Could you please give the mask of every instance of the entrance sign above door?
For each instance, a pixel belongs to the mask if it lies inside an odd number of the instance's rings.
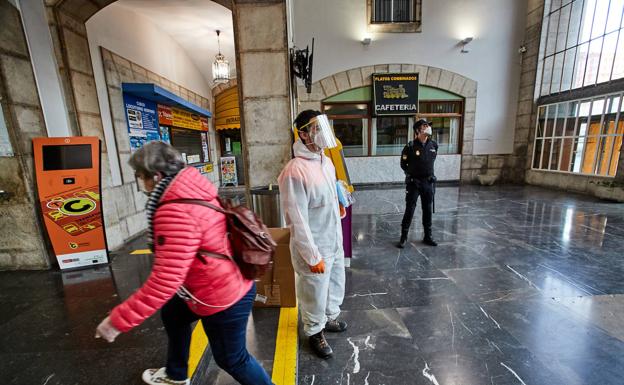
[[[412,115],[418,113],[418,86],[419,78],[418,73],[381,73],[372,75],[373,83],[373,93],[374,115],[378,116],[383,115]]]

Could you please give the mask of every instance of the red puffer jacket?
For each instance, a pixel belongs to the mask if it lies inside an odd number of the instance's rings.
[[[226,309],[242,298],[251,288],[253,281],[244,279],[235,263],[229,260],[208,257],[204,258],[205,264],[196,256],[199,249],[227,255],[231,255],[231,247],[226,235],[227,231],[225,216],[204,206],[178,203],[170,203],[157,208],[154,220],[154,240],[155,258],[151,274],[143,286],[124,302],[113,309],[110,316],[113,326],[119,330],[125,332],[140,324],[164,305],[177,291],[182,285],[203,303],[217,307],[209,307],[199,304],[187,303],[192,311],[201,316],[207,316]],[[184,198],[201,199],[219,207],[216,188],[194,168],[188,166],[174,178],[163,194],[161,202]]]

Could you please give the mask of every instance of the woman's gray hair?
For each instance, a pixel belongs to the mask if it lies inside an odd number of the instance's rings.
[[[182,159],[181,154],[172,146],[161,141],[153,141],[146,144],[132,155],[129,161],[130,166],[134,169],[136,173],[144,177],[152,177],[160,173],[166,176],[174,175],[186,166]]]

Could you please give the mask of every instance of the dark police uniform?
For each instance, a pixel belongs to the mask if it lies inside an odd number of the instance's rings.
[[[407,233],[411,224],[418,197],[421,196],[422,218],[425,240],[431,240],[432,212],[432,206],[434,191],[435,176],[434,175],[434,163],[437,156],[438,144],[429,138],[424,144],[418,139],[409,142],[404,148],[402,152],[400,165],[406,174],[406,207],[402,222],[402,239],[407,237]]]

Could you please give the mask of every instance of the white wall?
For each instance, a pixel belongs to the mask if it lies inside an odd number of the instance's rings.
[[[184,49],[149,19],[133,12],[128,9],[113,3],[97,13],[86,22],[87,32],[93,63],[100,59],[99,45],[115,53],[205,97],[210,99],[211,95],[209,85]]]
[[[113,154],[118,152],[114,136],[114,131],[103,65],[100,50],[101,46],[169,80],[195,92],[211,100],[211,93],[209,85],[183,48],[178,45],[171,37],[162,31],[149,19],[118,5],[113,3],[98,12],[86,22],[87,34],[103,127],[108,151]],[[122,186],[121,168],[118,157],[109,155],[109,163],[113,186]]]
[[[296,45],[304,48],[315,37],[315,44],[313,76],[315,81],[344,70],[368,65],[391,63],[410,63],[438,67],[458,73],[478,82],[474,154],[502,154],[512,153],[520,69],[520,57],[517,50],[523,41],[527,2],[519,0],[423,0],[422,33],[381,33],[369,34],[373,41],[368,48],[359,43],[366,34],[366,0],[307,0],[294,2],[295,12],[294,28]],[[474,37],[467,54],[461,54],[458,42],[468,36]]]

